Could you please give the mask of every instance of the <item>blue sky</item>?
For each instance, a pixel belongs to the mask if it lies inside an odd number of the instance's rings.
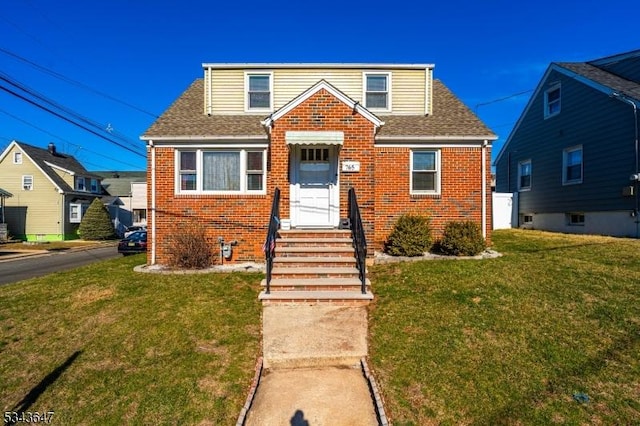
[[[435,77],[441,80],[499,136],[493,150],[494,159],[532,93],[511,96],[534,88],[550,62],[584,61],[640,48],[640,35],[637,24],[640,4],[637,0],[607,1],[464,1],[414,2],[344,1],[304,2],[202,1],[162,2],[143,0],[86,1],[44,0],[4,0],[0,9],[0,86],[32,100],[13,84],[17,83],[49,102],[49,109],[87,128],[83,129],[0,89],[0,149],[4,149],[13,139],[44,147],[52,140],[60,150],[74,155],[90,170],[144,170],[146,162],[144,144],[138,138],[202,71],[202,62],[314,62],[435,63]]]

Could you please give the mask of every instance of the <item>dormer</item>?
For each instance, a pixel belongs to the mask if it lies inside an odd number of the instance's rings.
[[[264,117],[276,111],[320,81],[324,80],[373,113],[379,115],[428,115],[432,114],[433,78],[433,65],[429,64],[271,64],[261,63],[229,64],[204,63],[204,98],[203,113],[209,115],[256,115]]]

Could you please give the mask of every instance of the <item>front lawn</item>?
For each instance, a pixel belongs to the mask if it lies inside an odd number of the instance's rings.
[[[371,364],[383,393],[388,414],[395,425],[464,424],[490,425],[501,424],[640,424],[640,240],[554,234],[535,231],[506,230],[494,232],[494,248],[504,256],[490,260],[444,260],[374,266],[370,269],[376,301],[370,308],[370,348]]]
[[[145,262],[144,254],[102,262],[71,271],[0,287],[0,401],[4,411],[54,412],[53,424],[234,424],[247,395],[260,349],[260,304],[257,298],[261,274],[220,274],[164,275],[134,273],[132,267]]]

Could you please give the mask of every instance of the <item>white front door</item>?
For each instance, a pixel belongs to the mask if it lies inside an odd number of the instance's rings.
[[[337,150],[335,146],[323,145],[296,145],[293,149],[292,155],[291,186],[291,220],[293,226],[302,227],[336,227],[339,222],[339,191],[337,179]]]

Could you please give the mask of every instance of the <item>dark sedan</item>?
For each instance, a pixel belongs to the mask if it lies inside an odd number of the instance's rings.
[[[120,241],[118,245],[118,253],[125,255],[139,253],[143,253],[147,251],[147,231],[136,231]]]

